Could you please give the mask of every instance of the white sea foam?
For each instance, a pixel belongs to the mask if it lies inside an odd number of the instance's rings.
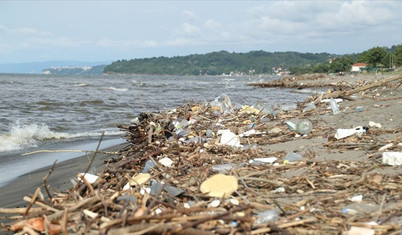
[[[127,88],[123,88],[109,87],[104,88],[107,90],[111,90],[116,91],[125,92],[129,90]]]
[[[82,83],[78,84],[76,84],[72,86],[79,87],[83,87],[90,86],[90,84]]]
[[[20,122],[16,122],[15,124],[11,126],[9,133],[5,134],[0,134],[0,152],[2,152],[18,150],[29,147],[36,147],[39,142],[54,139],[66,139],[84,137],[89,137],[100,136],[102,132],[86,132],[70,134],[71,133],[55,132],[50,130],[46,124],[21,124]],[[116,135],[120,135],[124,133],[120,131],[108,130],[105,131],[105,135],[109,136]]]

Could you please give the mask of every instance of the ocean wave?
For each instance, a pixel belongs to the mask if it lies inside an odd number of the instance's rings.
[[[72,134],[63,132],[55,132],[49,129],[49,127],[45,124],[24,124],[17,122],[11,126],[9,133],[4,134],[0,134],[0,152],[3,152],[19,150],[30,147],[37,147],[40,142],[48,140],[70,139],[74,138],[85,137],[93,137],[100,136],[102,132],[98,131],[77,133]],[[106,136],[114,136],[123,134],[124,132],[113,130],[106,130],[105,133]]]
[[[115,91],[124,92],[128,91],[128,88],[123,88],[109,87],[104,88],[107,90],[111,90]]]
[[[72,85],[75,87],[85,87],[90,86],[90,84],[83,83]]]

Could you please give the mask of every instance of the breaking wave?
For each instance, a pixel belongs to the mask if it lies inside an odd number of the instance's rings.
[[[49,127],[45,124],[24,124],[17,122],[11,126],[9,133],[4,134],[0,134],[0,152],[12,151],[19,150],[30,147],[37,147],[40,142],[48,140],[52,140],[67,139],[83,137],[94,137],[102,135],[100,131],[76,133],[73,134],[61,132],[55,132],[49,129]],[[124,133],[120,131],[108,130],[110,131],[105,131],[105,135],[109,136],[120,135]]]
[[[90,84],[83,83],[72,85],[75,87],[85,87],[90,86]]]
[[[127,88],[123,88],[109,87],[104,88],[107,90],[111,90],[116,91],[125,92],[129,90]]]

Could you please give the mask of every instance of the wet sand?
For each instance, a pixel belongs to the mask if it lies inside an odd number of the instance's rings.
[[[0,207],[5,208],[25,207],[29,203],[23,201],[23,197],[33,194],[37,187],[41,187],[42,192],[45,196],[46,193],[42,186],[43,186],[43,179],[48,173],[52,166],[48,166],[19,177],[14,181],[0,189]],[[71,180],[79,173],[84,172],[88,166],[92,158],[92,154],[88,154],[76,158],[58,163],[55,164],[54,170],[47,180],[47,185],[57,191],[64,191],[73,187]],[[91,166],[91,169],[95,169],[97,173],[103,170],[105,166],[104,162],[115,156],[109,155],[98,153],[97,154],[94,161]],[[127,144],[120,144],[101,150],[107,152],[117,152]]]

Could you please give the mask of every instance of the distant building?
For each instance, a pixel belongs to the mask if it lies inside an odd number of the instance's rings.
[[[363,69],[367,67],[367,64],[363,63],[356,63],[352,65],[351,72],[362,72]]]

